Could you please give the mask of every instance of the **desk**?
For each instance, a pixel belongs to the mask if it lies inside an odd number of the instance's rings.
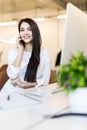
[[[52,114],[61,113],[68,110],[69,109],[67,109],[69,105],[67,97],[65,93],[60,91],[60,92],[53,94],[49,95],[51,94],[41,97],[36,97],[42,102],[41,104],[33,105],[32,105],[28,107],[15,109],[5,110],[3,111],[2,109],[0,112],[0,129],[3,130],[41,130],[43,128],[45,130],[49,130],[47,129],[54,130],[52,129],[58,130],[58,127],[61,130],[65,129],[68,130],[74,129],[73,123],[76,127],[79,130],[81,129],[79,128],[78,125],[78,123],[74,123],[78,121],[76,117],[63,118],[57,119],[47,119],[43,117],[43,115]],[[82,129],[80,130],[87,130],[87,119],[85,118],[81,118],[81,122],[83,123],[84,129]],[[57,86],[57,84],[55,83],[48,86],[51,90]],[[25,91],[25,93],[29,93],[30,90],[29,89]],[[55,126],[57,127],[56,129]],[[69,128],[67,127],[70,126]],[[65,124],[65,128],[64,126]],[[80,121],[80,118],[79,119]],[[73,128],[72,127],[73,125]]]
[[[59,130],[57,129],[62,130],[87,130],[87,117],[83,118],[85,117],[78,117],[80,118],[76,117],[62,117],[64,118],[54,119],[49,119],[36,126],[31,129],[28,128],[24,130]]]

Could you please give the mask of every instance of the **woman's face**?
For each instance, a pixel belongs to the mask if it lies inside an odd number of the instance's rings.
[[[32,32],[31,28],[29,24],[25,22],[23,22],[20,27],[20,35],[22,39],[25,43],[31,43],[33,39]]]

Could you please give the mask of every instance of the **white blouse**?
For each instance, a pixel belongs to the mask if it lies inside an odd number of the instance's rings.
[[[14,78],[19,77],[21,81],[25,82],[24,79],[25,74],[27,66],[28,63],[31,56],[31,52],[25,51],[24,51],[20,67],[15,67],[12,65],[14,61],[15,60],[18,53],[18,48],[14,48],[10,50],[8,54],[8,64],[7,73],[9,77],[9,79],[3,87],[1,91],[2,92],[9,92],[16,91],[20,89],[24,89],[18,86],[14,87],[11,83],[11,79],[16,79]],[[40,54],[40,63],[38,67],[37,72],[36,79],[37,85],[36,87],[44,85],[42,86],[46,86],[49,82],[50,76],[51,65],[50,60],[50,56],[48,50],[44,48],[42,48]]]

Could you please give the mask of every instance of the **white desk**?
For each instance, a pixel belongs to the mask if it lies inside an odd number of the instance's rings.
[[[12,109],[6,110],[0,110],[0,130],[25,130],[25,129],[29,130],[36,127],[38,123],[39,125],[41,121],[42,122],[43,122],[47,119],[44,119],[43,115],[49,114],[53,114],[57,113],[61,111],[68,106],[68,103],[67,98],[65,94],[61,92],[58,92],[58,93],[46,96],[40,97],[37,98],[41,101],[41,104],[33,105],[23,108]],[[51,84],[50,86],[49,84],[49,89],[52,89],[56,87],[58,85],[56,84]],[[26,93],[29,93],[30,90],[27,90]]]
[[[62,130],[87,130],[87,117],[63,117],[61,118],[53,119],[49,119],[36,126],[31,129],[28,128],[24,130],[59,130],[57,129]]]
[[[50,130],[54,130],[55,127],[55,130],[74,130],[72,129],[79,130],[87,130],[87,117],[64,117],[53,119],[47,119],[43,117],[44,115],[60,113],[67,111],[68,111],[68,109],[64,109],[70,104],[68,104],[68,100],[67,97],[64,92],[59,92],[51,95],[40,97],[37,98],[41,101],[41,104],[33,105],[27,106],[29,107],[13,109],[5,110],[0,110],[0,130]],[[49,89],[51,89],[51,90],[57,86],[57,84],[51,84],[50,86],[49,84]],[[32,90],[26,90],[25,93],[28,93]]]

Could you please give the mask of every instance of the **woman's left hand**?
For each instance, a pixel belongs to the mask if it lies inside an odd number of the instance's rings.
[[[18,78],[16,78],[12,80],[11,79],[11,83],[13,86],[17,86],[16,85],[20,87],[22,87],[22,83],[23,84],[21,80],[17,77]]]

